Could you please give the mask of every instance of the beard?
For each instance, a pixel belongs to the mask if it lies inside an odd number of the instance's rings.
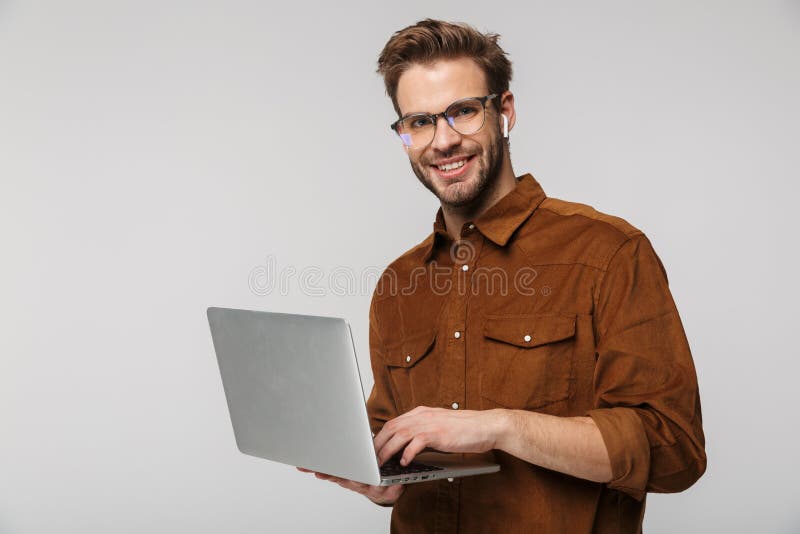
[[[410,161],[412,169],[419,180],[428,190],[436,196],[443,205],[453,207],[462,207],[477,203],[490,191],[497,180],[502,165],[503,145],[502,137],[497,133],[493,137],[488,150],[484,158],[477,154],[477,174],[475,178],[446,185],[443,189],[438,189],[434,182],[433,171],[424,160]],[[461,151],[455,151],[446,155],[448,157],[454,157],[462,155]]]

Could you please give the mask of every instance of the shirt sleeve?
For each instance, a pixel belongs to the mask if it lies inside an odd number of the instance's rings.
[[[705,444],[697,379],[691,353],[679,315],[668,287],[666,272],[647,238],[640,233],[626,241],[612,257],[598,288],[595,313],[596,363],[594,378],[594,409],[587,413],[598,426],[609,454],[613,476],[608,486],[641,500],[647,492],[677,492],[688,488],[704,473],[706,466]]]
[[[374,382],[372,389],[367,401],[367,411],[369,416],[370,426],[373,434],[377,434],[385,423],[398,415],[391,388],[389,372],[384,360],[383,351],[383,344],[380,336],[379,319],[376,310],[376,299],[373,295],[369,316],[369,341],[371,368],[373,374]]]

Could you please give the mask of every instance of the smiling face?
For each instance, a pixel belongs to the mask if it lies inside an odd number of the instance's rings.
[[[490,101],[486,106],[486,119],[482,128],[474,134],[462,135],[449,127],[444,119],[438,118],[435,136],[429,145],[421,149],[407,149],[411,165],[418,179],[446,206],[461,207],[480,203],[488,193],[498,178],[503,163],[504,147],[500,126],[502,118]],[[429,65],[415,64],[403,73],[399,79],[397,89],[397,103],[403,116],[419,112],[438,113],[446,109],[451,103],[464,98],[485,96],[490,92],[483,72],[475,62],[468,58],[441,60]]]

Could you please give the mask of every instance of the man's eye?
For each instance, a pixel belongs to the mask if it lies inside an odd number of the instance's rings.
[[[430,124],[432,122],[426,117],[422,117],[420,118],[412,119],[410,122],[410,127],[418,129],[418,128],[422,128]]]
[[[474,107],[470,106],[466,106],[461,108],[456,112],[456,116],[465,117],[463,116],[468,116],[472,115],[476,113],[476,109]]]

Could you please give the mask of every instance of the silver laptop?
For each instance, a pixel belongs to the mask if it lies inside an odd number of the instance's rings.
[[[372,437],[350,327],[345,319],[219,308],[211,307],[207,312],[237,446],[243,453],[372,485],[402,484],[495,472],[500,469],[499,465],[436,452],[422,452],[409,467],[392,461],[379,468]]]

